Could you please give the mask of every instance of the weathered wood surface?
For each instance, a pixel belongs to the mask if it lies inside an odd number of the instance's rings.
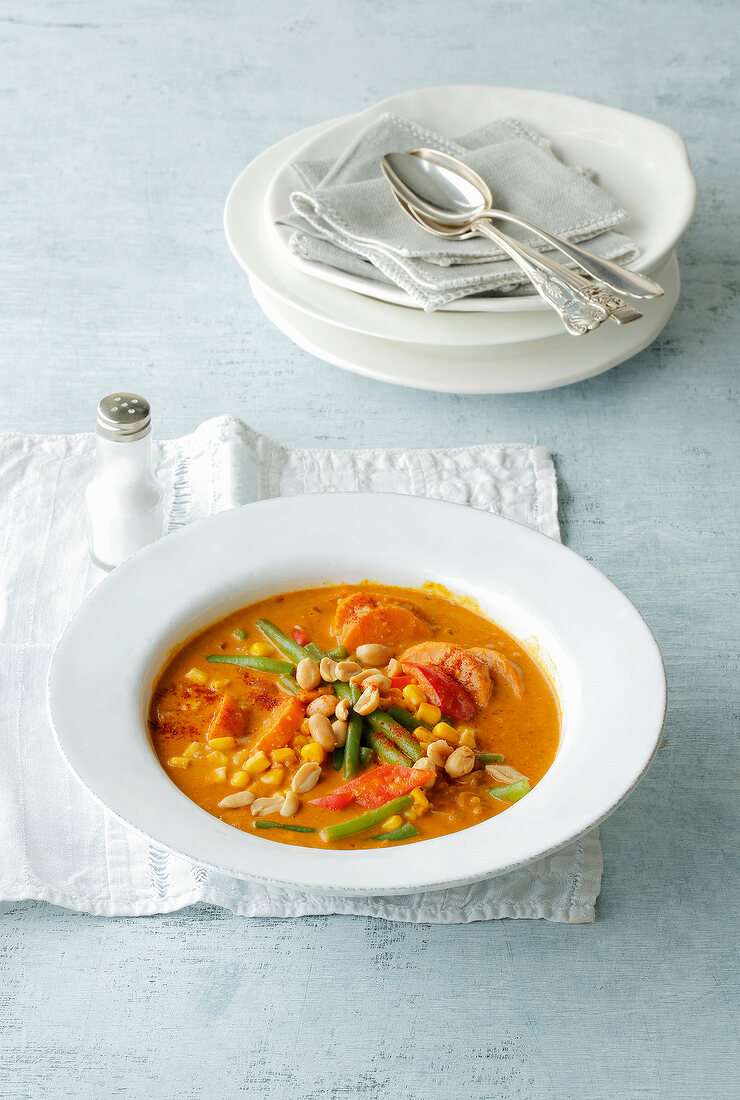
[[[489,440],[538,440],[555,452],[560,478],[564,538],[610,575],[642,609],[664,652],[671,694],[665,745],[643,785],[603,828],[606,869],[597,925],[573,928],[511,921],[464,927],[412,927],[358,919],[245,922],[221,911],[192,910],[157,919],[96,920],[35,904],[5,905],[0,923],[0,1095],[12,1097],[218,1097],[234,1093],[262,1100],[535,1097],[714,1097],[731,1090],[735,1057],[736,816],[732,769],[737,757],[737,537],[738,381],[735,60],[738,8],[730,2],[519,3],[464,0],[453,8],[459,34],[448,37],[443,2],[208,3],[2,0],[0,11],[3,224],[0,428],[42,432],[88,430],[98,395],[120,388],[140,389],[153,399],[160,435],[179,435],[214,413],[231,411],[282,441],[306,445],[451,445]],[[227,189],[243,165],[269,143],[317,120],[355,110],[404,88],[454,81],[537,86],[581,94],[659,118],[686,136],[702,191],[696,222],[680,251],[684,297],[661,339],[633,361],[585,384],[547,393],[491,398],[434,395],[386,387],[322,365],[292,344],[263,317],[224,242],[220,215]]]

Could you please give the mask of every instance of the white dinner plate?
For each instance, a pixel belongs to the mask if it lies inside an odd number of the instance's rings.
[[[650,273],[674,250],[692,220],[696,202],[696,185],[685,144],[676,132],[657,122],[622,110],[559,93],[503,87],[454,85],[412,91],[393,96],[349,118],[340,119],[304,143],[291,159],[311,160],[338,157],[363,129],[383,113],[393,113],[453,139],[499,118],[514,117],[528,123],[552,142],[556,154],[567,164],[585,166],[597,173],[597,181],[631,216],[622,228],[640,246],[641,254],[630,267]],[[402,289],[344,273],[327,265],[290,256],[294,264],[315,277],[395,304],[415,305]],[[443,309],[480,312],[543,311],[549,308],[537,294],[521,298],[466,299],[450,304]],[[276,175],[268,191],[266,211],[271,223],[290,210],[290,193],[303,185],[288,161]],[[276,235],[287,255],[290,229],[277,227]]]
[[[560,544],[524,526],[466,506],[403,496],[337,493],[274,499],[223,512],[173,533],[129,559],[92,591],[70,622],[54,654],[48,686],[49,711],[58,745],[71,770],[104,806],[139,833],[196,862],[239,876],[311,890],[360,894],[406,893],[467,883],[519,867],[575,840],[611,813],[632,790],[649,765],[659,741],[665,712],[665,680],[660,652],[648,627],[628,599],[588,562]],[[531,793],[503,813],[464,831],[408,846],[363,851],[321,850],[281,845],[230,827],[192,802],[172,783],[158,762],[149,737],[147,719],[153,682],[174,646],[234,609],[278,592],[326,583],[357,582],[367,577],[390,584],[416,587],[430,580],[473,600],[549,668],[562,708],[562,737],[554,763]]]
[[[326,362],[384,382],[441,392],[482,394],[536,391],[571,384],[603,372],[628,359],[652,342],[667,322],[678,299],[680,283],[677,259],[673,255],[657,275],[666,292],[661,298],[641,303],[644,317],[623,327],[608,321],[586,336],[574,337],[567,334],[506,345],[453,347],[386,340],[364,335],[320,321],[285,304],[255,279],[251,279],[252,291],[268,317],[297,345]]]
[[[265,216],[264,209],[266,190],[275,173],[306,140],[307,135],[317,135],[330,124],[324,123],[285,139],[264,152],[242,171],[227,197],[224,216],[226,238],[234,256],[249,275],[257,278],[285,303],[314,317],[357,332],[392,339],[454,345],[503,343],[552,335],[561,328],[561,323],[552,310],[530,313],[461,313],[442,311],[429,313],[413,308],[389,304],[318,279],[300,270],[280,247],[274,227]]]

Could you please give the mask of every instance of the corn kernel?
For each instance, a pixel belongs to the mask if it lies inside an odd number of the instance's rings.
[[[291,743],[294,749],[299,750],[305,745],[312,739],[307,736],[301,733],[294,736]]]
[[[228,688],[229,684],[228,680],[221,679],[221,680],[213,679],[215,680],[211,680],[209,685],[210,689],[214,691],[221,692]]]
[[[212,761],[215,765],[222,766],[228,764],[228,759],[227,755],[219,750],[214,749],[206,753],[207,758]]]
[[[191,758],[197,755],[201,747],[199,742],[193,742],[184,750],[183,755],[186,758]]]
[[[416,715],[420,722],[433,726],[440,722],[441,716],[441,712],[440,708],[426,701],[417,708]]]
[[[413,731],[413,736],[424,745],[429,744],[436,739],[434,733],[426,727],[420,726]]]
[[[403,817],[407,822],[412,823],[416,820],[420,813],[414,808],[410,808],[403,813]]]
[[[457,730],[452,726],[445,722],[439,722],[434,726],[433,733],[437,739],[442,739],[451,744],[457,744],[458,738]]]
[[[251,775],[257,775],[265,771],[270,767],[270,763],[265,753],[261,750],[248,759],[244,765],[244,770]]]
[[[459,732],[459,737],[458,742],[460,746],[466,746],[472,748],[476,748],[476,738],[475,731],[471,729],[466,728]]]
[[[234,748],[236,743],[234,737],[228,736],[215,738],[209,741],[209,746],[214,749],[222,750]]]
[[[191,682],[201,684],[205,684],[207,678],[205,673],[193,666],[185,675],[185,679]]]
[[[296,758],[293,748],[285,747],[274,750],[271,754],[271,758],[274,763],[284,763],[294,761]]]
[[[256,642],[250,648],[250,654],[255,656],[266,657],[273,656],[275,653],[274,647],[268,642]]]
[[[321,746],[314,742],[304,745],[301,749],[301,756],[304,761],[312,761],[320,764],[323,762],[325,754]]]
[[[245,770],[241,770],[232,775],[230,782],[232,786],[238,789],[245,787],[249,781],[250,777],[249,773]]]
[[[403,695],[405,699],[412,707],[416,708],[426,702],[426,697],[423,691],[416,685],[411,684],[403,688]]]
[[[300,733],[306,737],[306,738],[310,738],[311,734],[308,720],[307,718],[302,721],[300,728]]]
[[[249,757],[250,750],[245,748],[240,750],[233,755],[232,761],[235,766],[240,767]]]
[[[224,765],[213,769],[213,777],[216,782],[221,782],[226,780],[227,776],[227,769]]]
[[[280,764],[263,773],[261,779],[263,784],[271,787],[275,787],[279,786],[283,779],[285,769]]]
[[[410,792],[415,804],[412,808],[416,810],[418,816],[419,816],[428,810],[430,806],[429,800],[421,789],[417,788]]]
[[[400,815],[396,814],[384,820],[381,826],[381,831],[385,832],[389,832],[401,827],[403,824],[403,820]]]
[[[175,768],[187,768],[190,762],[189,758],[182,756],[174,756],[168,759],[168,766]]]

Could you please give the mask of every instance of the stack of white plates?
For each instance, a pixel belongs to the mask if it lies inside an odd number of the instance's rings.
[[[230,248],[249,276],[253,292],[267,315],[294,342],[326,362],[384,381],[431,390],[464,393],[496,393],[530,391],[567,384],[598,374],[638,353],[654,339],[666,323],[679,297],[679,272],[674,250],[690,223],[696,203],[696,186],[683,140],[675,132],[658,123],[615,109],[561,94],[485,86],[454,86],[410,92],[388,99],[357,115],[315,125],[279,142],[245,168],[231,189],[225,208],[225,229]],[[498,118],[513,117],[526,121],[549,139],[562,161],[595,170],[597,182],[631,215],[623,230],[641,247],[633,269],[652,275],[666,290],[661,298],[639,303],[643,318],[623,327],[609,321],[581,338],[566,334],[557,315],[538,296],[465,299],[430,314],[417,308],[402,289],[352,275],[292,255],[287,244],[290,231],[276,226],[276,220],[290,210],[290,193],[300,185],[291,163],[297,160],[338,157],[367,124],[388,111],[452,138]]]

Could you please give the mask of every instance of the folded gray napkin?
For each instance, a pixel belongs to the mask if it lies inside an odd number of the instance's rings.
[[[495,205],[516,213],[555,234],[574,241],[589,241],[589,248],[600,256],[627,262],[639,255],[636,244],[612,229],[629,217],[593,180],[587,170],[565,165],[556,157],[548,141],[525,124],[513,119],[497,120],[452,142],[407,120],[386,114],[369,125],[337,160],[304,161],[292,164],[304,187],[291,195],[292,210],[277,221],[293,230],[289,243],[293,253],[369,279],[399,285],[424,310],[433,310],[459,298],[477,294],[531,292],[530,285],[519,269],[494,243],[482,237],[461,241],[446,240],[428,233],[400,209],[380,168],[381,155],[429,145],[463,159],[485,179],[493,191]],[[518,226],[500,224],[507,233],[544,251],[549,246]]]

